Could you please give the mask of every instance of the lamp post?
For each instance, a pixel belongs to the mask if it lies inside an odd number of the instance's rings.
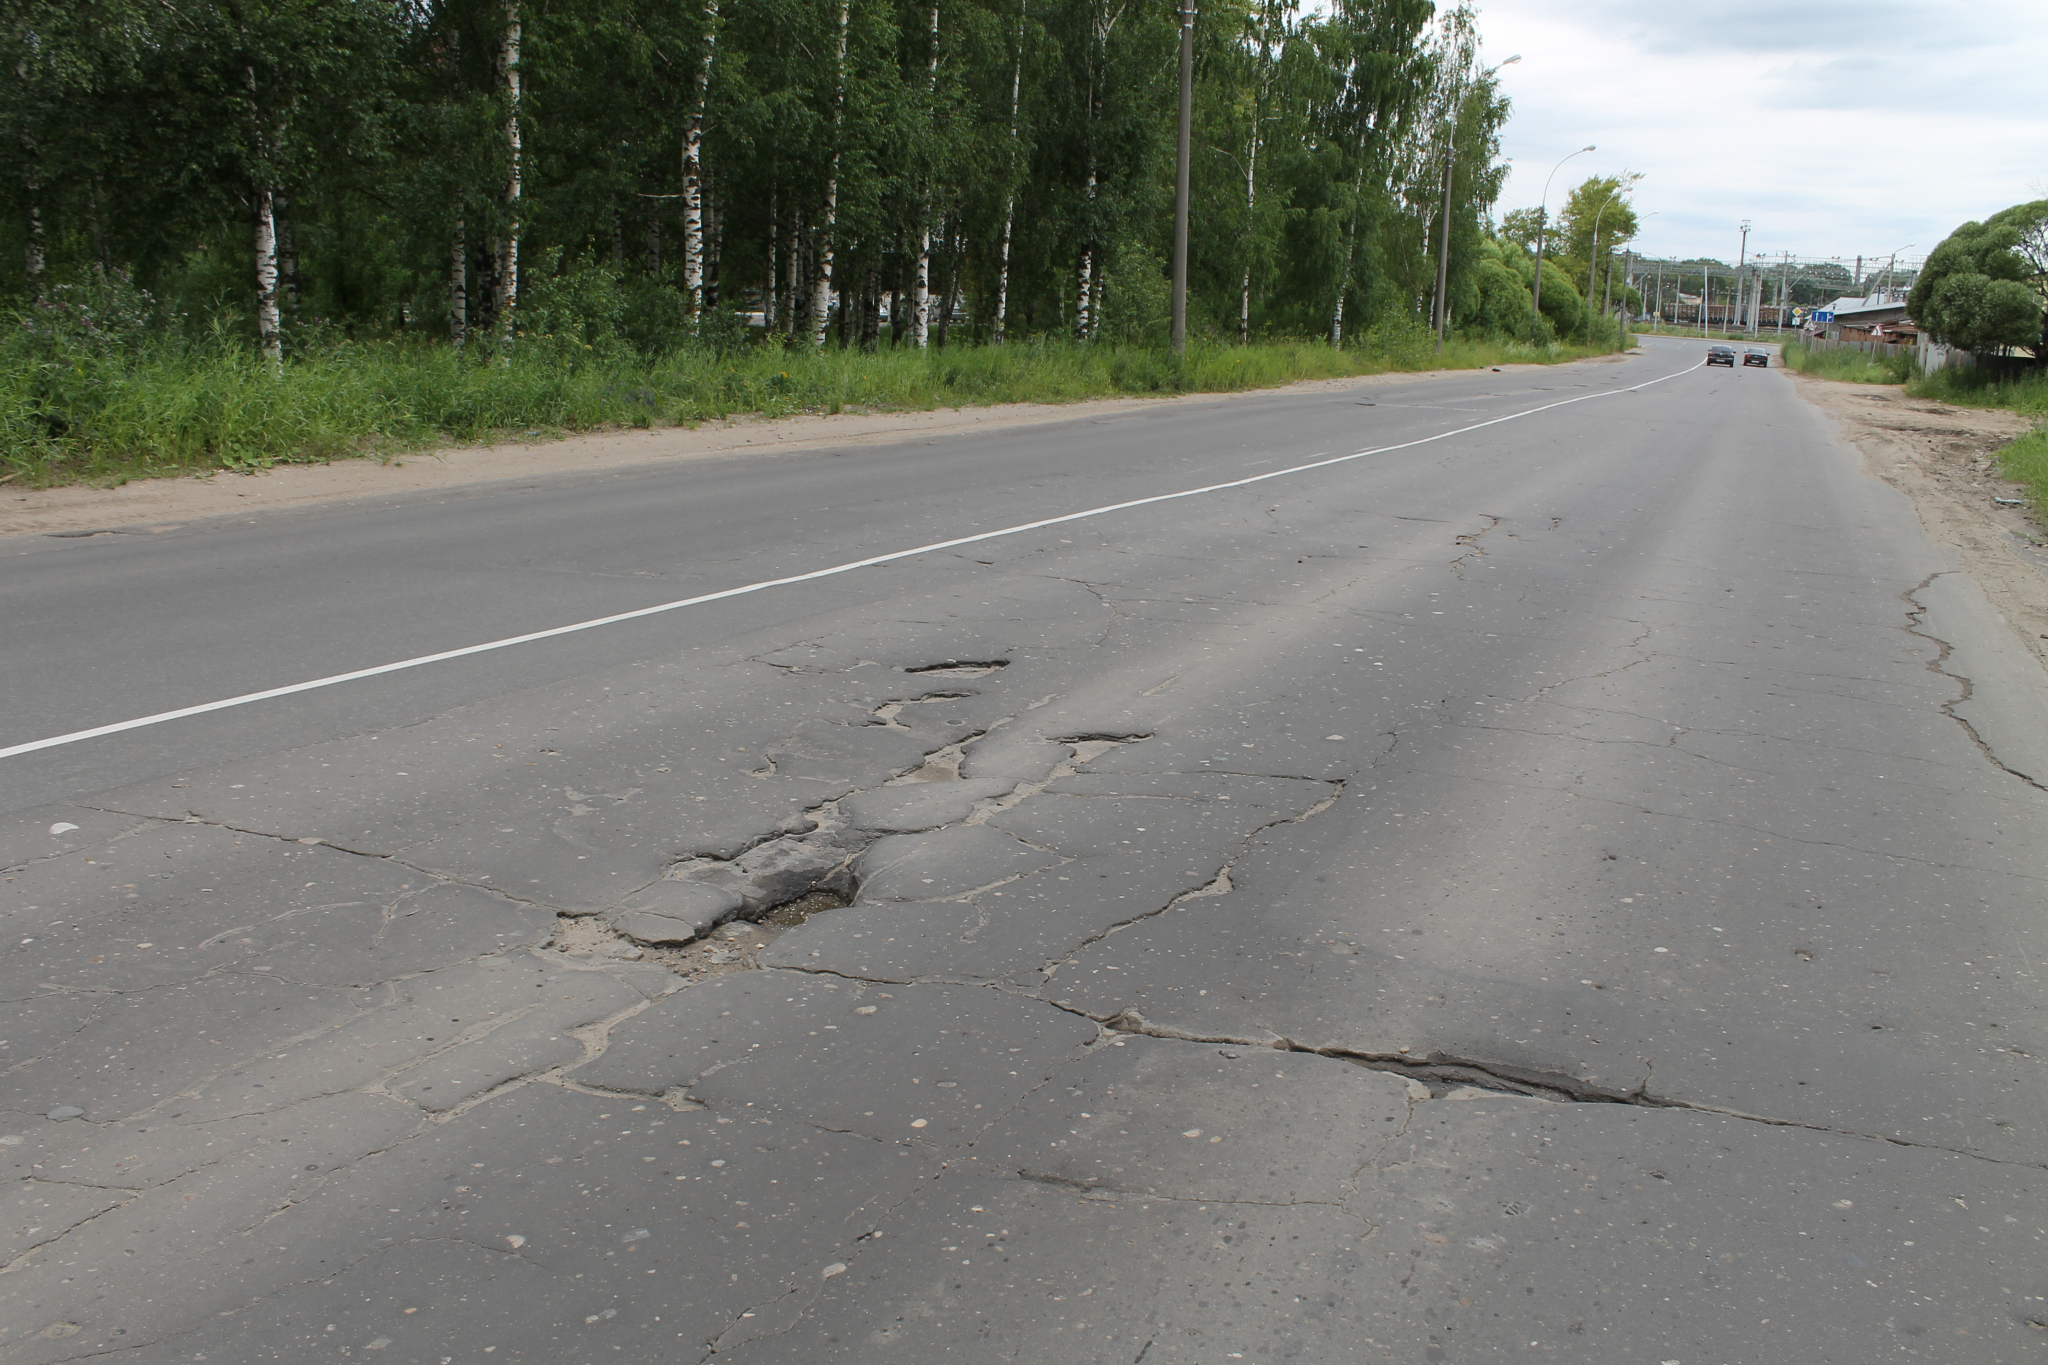
[[[1171,346],[1176,355],[1185,353],[1188,232],[1190,184],[1194,0],[1181,0],[1179,117],[1178,122],[1171,297]]]
[[[1587,340],[1591,341],[1591,319],[1592,315],[1591,300],[1599,256],[1599,225],[1606,209],[1618,201],[1619,189],[1602,203],[1596,215],[1589,252],[1588,288],[1586,292],[1587,326]]]
[[[1542,283],[1541,266],[1544,258],[1545,234],[1547,223],[1547,193],[1549,184],[1563,164],[1578,155],[1596,150],[1596,145],[1589,144],[1559,161],[1546,179],[1542,196],[1539,202],[1539,228],[1537,245],[1535,281],[1533,287],[1532,310],[1535,320],[1540,324],[1540,302]]]

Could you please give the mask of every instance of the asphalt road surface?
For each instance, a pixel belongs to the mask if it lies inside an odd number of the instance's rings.
[[[1172,405],[1124,417],[875,448],[721,460],[208,523],[166,533],[0,541],[0,909],[6,917],[0,1357],[7,1361],[840,1362],[1222,1365],[1226,1362],[2038,1362],[2048,1359],[2048,1133],[2044,1104],[2048,731],[2038,673],[1966,575],[1774,371],[1701,369],[1702,343],[1657,340],[1626,361]],[[710,601],[40,748],[38,740],[732,590]]]

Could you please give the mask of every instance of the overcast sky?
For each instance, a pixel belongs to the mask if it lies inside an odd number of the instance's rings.
[[[1709,5],[1646,0],[1478,0],[1486,64],[1522,56],[1499,74],[1515,108],[1503,134],[1503,152],[1514,164],[1499,210],[1536,206],[1557,159],[1590,142],[1598,147],[1557,171],[1548,198],[1553,215],[1570,187],[1591,174],[1644,173],[1634,200],[1644,219],[1637,249],[1659,255],[1736,257],[1741,219],[1751,218],[1750,251],[1822,257],[1886,254],[1911,242],[1910,256],[1922,256],[1958,225],[2048,192],[2048,0],[1729,0]]]

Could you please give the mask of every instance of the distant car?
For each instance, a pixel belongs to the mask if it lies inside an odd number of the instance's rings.
[[[1761,348],[1751,347],[1746,350],[1743,357],[1743,365],[1748,366],[1754,365],[1769,368],[1771,361],[1771,353],[1767,350]]]
[[[1733,368],[1735,364],[1735,353],[1731,347],[1724,345],[1714,345],[1709,348],[1707,356],[1706,364],[1710,366],[1720,364]]]

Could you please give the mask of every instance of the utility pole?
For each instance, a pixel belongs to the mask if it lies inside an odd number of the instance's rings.
[[[1175,206],[1172,271],[1171,346],[1176,355],[1184,354],[1186,346],[1186,303],[1191,144],[1194,0],[1181,0],[1179,120],[1178,125]]]
[[[1746,241],[1752,227],[1752,220],[1745,219],[1740,222],[1741,242],[1738,257],[1738,264],[1734,279],[1737,296],[1737,301],[1735,305],[1737,325],[1741,314],[1741,297],[1743,290],[1744,272],[1746,265]]]

